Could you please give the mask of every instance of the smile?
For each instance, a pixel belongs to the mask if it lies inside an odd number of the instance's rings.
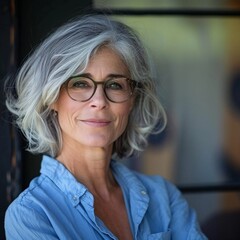
[[[80,121],[90,126],[98,127],[102,127],[107,126],[112,122],[107,120],[101,119],[85,119],[87,120],[82,120]]]

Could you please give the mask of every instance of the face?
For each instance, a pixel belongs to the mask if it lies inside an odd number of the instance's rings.
[[[128,121],[128,117],[133,105],[134,98],[132,97],[124,103],[114,103],[109,101],[106,97],[103,90],[102,85],[98,85],[95,93],[91,99],[85,102],[78,102],[71,99],[67,93],[66,88],[62,88],[57,102],[53,106],[54,110],[58,112],[58,118],[60,127],[62,132],[63,142],[63,152],[67,145],[68,146],[73,149],[78,149],[90,147],[99,147],[109,149],[111,149],[113,143],[124,131]],[[107,48],[102,48],[91,58],[87,67],[84,72],[84,75],[87,75],[98,83],[109,79],[109,76],[116,75],[121,75],[127,77],[129,77],[128,69],[119,56],[113,51]]]

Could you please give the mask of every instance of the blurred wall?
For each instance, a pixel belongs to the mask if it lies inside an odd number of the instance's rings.
[[[156,78],[158,82],[158,88],[159,96],[167,111],[169,120],[167,133],[163,141],[155,139],[141,156],[139,160],[140,170],[149,174],[159,174],[173,181],[178,185],[196,185],[221,184],[238,181],[240,177],[240,121],[239,112],[232,98],[234,93],[236,103],[240,101],[239,81],[239,77],[240,41],[239,37],[240,29],[239,16],[217,15],[204,15],[200,16],[184,14],[146,15],[138,16],[129,14],[115,17],[133,27],[139,34],[150,53],[156,66]],[[206,10],[215,11],[240,10],[239,1],[233,0],[210,0],[206,1],[188,0],[170,1],[166,0],[158,1],[139,0],[141,1],[94,0],[95,6],[100,7],[110,7],[114,9],[130,9],[188,10]],[[197,211],[200,221],[204,222],[215,213],[231,209],[240,209],[240,200],[238,194],[222,192],[218,193],[185,194],[187,200]]]

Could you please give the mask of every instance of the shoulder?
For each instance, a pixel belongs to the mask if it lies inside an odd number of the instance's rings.
[[[56,222],[61,224],[64,220],[60,216],[61,212],[66,210],[67,200],[66,202],[67,197],[58,187],[53,180],[46,176],[41,174],[40,176],[31,181],[29,187],[20,194],[10,205],[7,210],[5,214],[5,230],[7,239],[22,239],[26,240],[35,239],[57,239],[55,230],[53,226]]]
[[[147,190],[149,195],[156,195],[161,194],[161,196],[165,196],[169,201],[172,197],[177,196],[181,196],[181,193],[177,187],[170,181],[159,175],[148,175],[141,173],[133,171],[133,172],[139,181],[144,185]]]
[[[118,162],[114,161],[112,165],[115,172],[117,176],[121,176],[122,182],[129,187],[136,188],[134,187],[138,186],[142,189],[145,189],[147,193],[152,201],[164,201],[167,203],[173,201],[174,198],[181,198],[181,194],[177,187],[172,183],[168,180],[159,175],[148,175],[130,169],[122,164]]]
[[[159,215],[165,215],[165,220],[169,218],[169,228],[172,232],[172,237],[175,239],[187,239],[191,240],[194,239],[203,240],[207,239],[201,231],[197,218],[196,212],[190,207],[188,203],[179,190],[174,184],[160,176],[149,176],[139,173],[135,173],[138,179],[143,183],[147,190],[150,199],[150,203],[149,208],[151,211],[151,215],[159,211]]]
[[[21,193],[19,195],[9,206],[6,212],[6,219],[18,218],[20,221],[20,217],[24,221],[31,221],[31,217],[37,214],[38,216],[42,215],[44,217],[46,216],[45,212],[47,207],[51,202],[51,199],[55,199],[59,195],[56,187],[54,183],[47,177],[43,175],[41,175],[33,179],[30,183],[28,187]]]
[[[168,180],[158,175],[151,176],[136,172],[134,174],[138,179],[144,186],[149,197],[150,201],[150,205],[157,206],[160,204],[165,210],[166,211],[168,211],[170,215],[174,215],[183,210],[184,211],[188,211],[189,207],[187,202],[180,191],[179,190],[175,185]]]
[[[26,211],[27,212],[29,213],[27,215],[33,213],[33,212],[38,210],[37,207],[40,204],[37,204],[38,200],[38,196],[42,195],[43,189],[41,186],[44,179],[43,177],[38,177],[34,179],[33,179],[30,184],[28,188],[26,189],[21,193],[19,195],[9,206],[6,212],[6,217],[17,216],[15,215],[22,216],[26,216]]]
[[[48,219],[46,215],[42,210],[40,202],[36,196],[36,192],[38,192],[40,188],[36,185],[37,179],[35,179],[28,188],[21,193],[10,205],[7,210],[5,214],[5,230],[7,239],[36,239],[36,236],[40,236],[42,232],[42,229],[49,229],[50,224]]]
[[[159,175],[146,175],[146,174],[134,171],[132,171],[138,179],[146,185],[151,187],[152,186],[158,186],[166,189],[166,190],[170,188],[175,188],[173,183],[170,182],[170,181]]]

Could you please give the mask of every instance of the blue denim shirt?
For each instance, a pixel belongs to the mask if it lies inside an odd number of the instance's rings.
[[[94,213],[94,200],[93,196],[86,187],[77,181],[74,177],[61,163],[54,159],[44,155],[41,170],[41,175],[33,180],[28,188],[23,192],[19,196],[9,207],[6,213],[5,220],[6,239],[21,239],[25,240],[44,239],[51,240],[55,239],[70,240],[83,240],[117,239],[98,217]],[[134,239],[139,240],[156,240],[160,239],[167,240],[171,239],[178,240],[201,240],[206,238],[200,231],[196,218],[195,212],[189,208],[187,203],[176,188],[169,182],[158,176],[147,176],[130,170],[126,167],[118,162],[112,160],[111,165],[113,173],[123,192],[129,220]]]

